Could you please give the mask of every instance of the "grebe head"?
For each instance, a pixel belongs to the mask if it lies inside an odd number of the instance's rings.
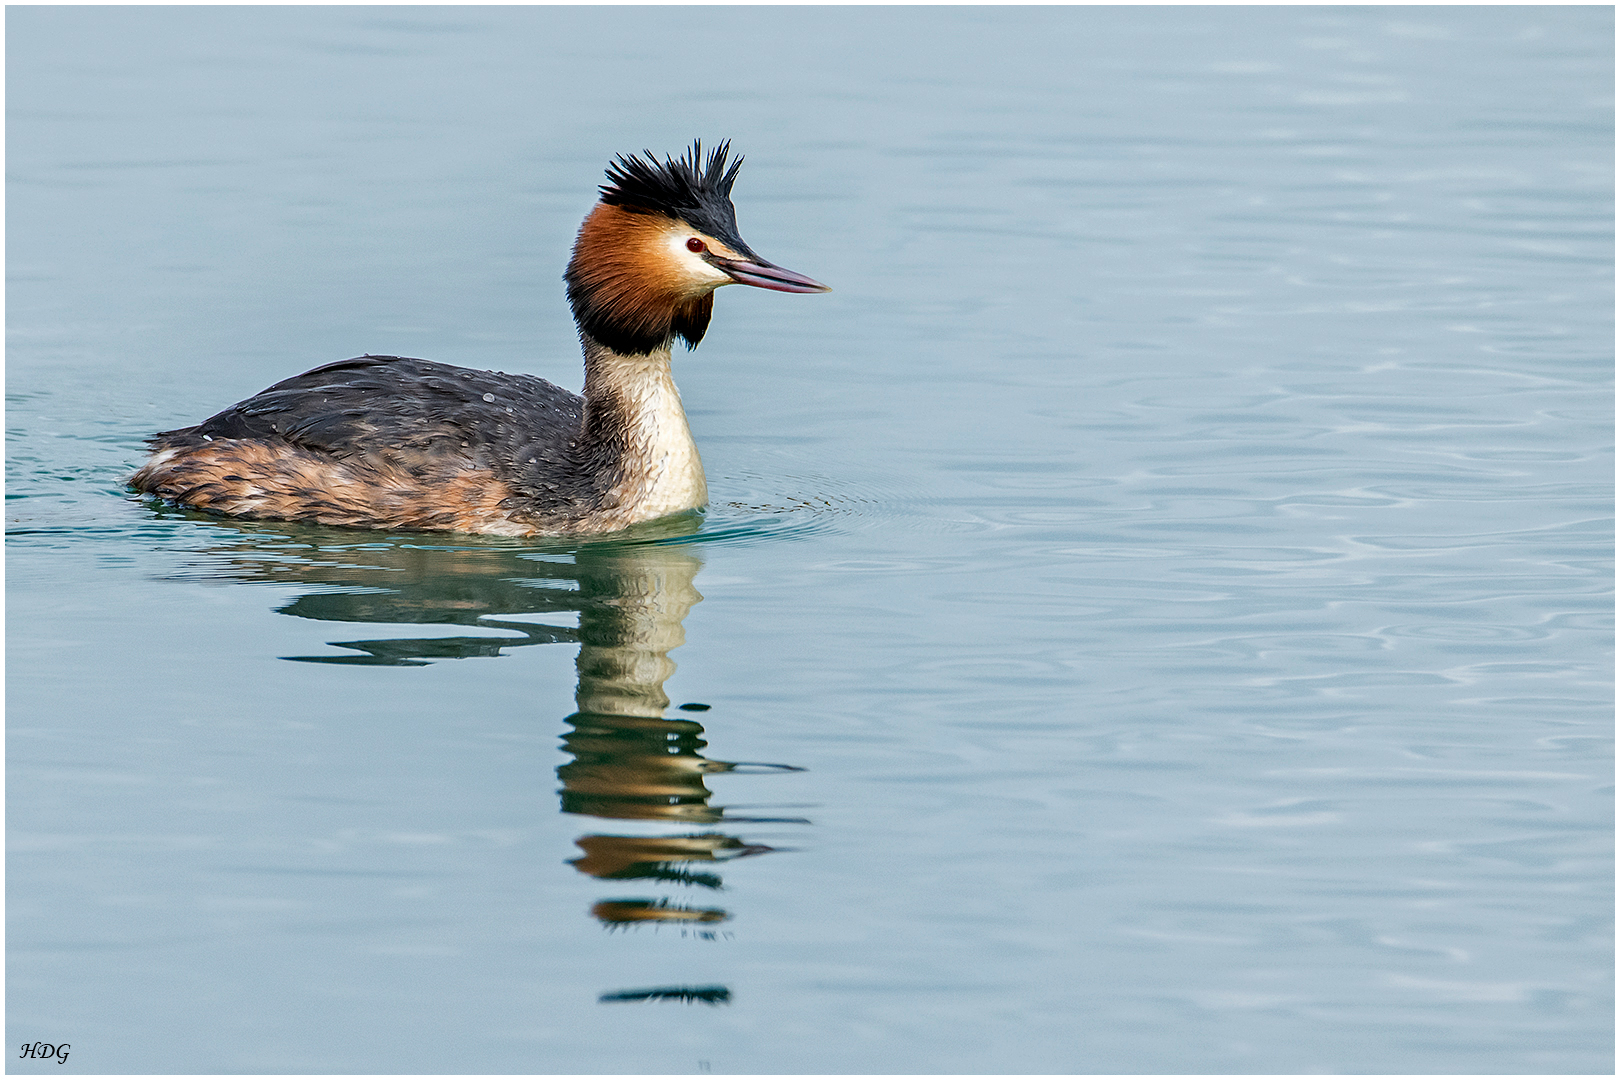
[[[564,280],[579,330],[616,352],[630,356],[668,347],[676,336],[694,348],[704,335],[712,310],[713,290],[734,283],[793,293],[825,292],[828,286],[759,258],[739,236],[730,192],[743,159],[727,165],[728,141],[703,158],[699,140],[685,157],[659,164],[649,150],[644,157],[619,155],[605,173],[610,183],[601,187],[601,200],[581,227]]]

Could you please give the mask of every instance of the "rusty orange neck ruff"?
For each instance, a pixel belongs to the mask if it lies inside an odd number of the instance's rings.
[[[601,203],[587,216],[580,229],[565,277],[568,296],[579,331],[623,357],[666,350],[678,336],[693,348],[702,339],[712,314],[713,286],[697,284],[679,275],[662,253],[662,241],[679,223],[664,215]]]

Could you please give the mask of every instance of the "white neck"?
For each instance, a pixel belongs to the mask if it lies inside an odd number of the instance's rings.
[[[679,393],[672,376],[670,350],[666,347],[648,354],[627,356],[616,353],[586,336],[586,435],[619,444],[622,476],[607,500],[618,507],[626,525],[706,506],[708,494],[700,456],[692,438]]]

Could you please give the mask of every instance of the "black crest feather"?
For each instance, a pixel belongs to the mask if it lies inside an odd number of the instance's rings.
[[[729,243],[738,238],[734,208],[729,195],[743,160],[740,155],[728,165],[729,140],[723,142],[704,159],[700,140],[695,139],[688,153],[679,159],[667,158],[661,165],[649,149],[643,155],[618,155],[605,172],[610,183],[601,187],[601,202],[640,212],[657,213],[676,218]]]

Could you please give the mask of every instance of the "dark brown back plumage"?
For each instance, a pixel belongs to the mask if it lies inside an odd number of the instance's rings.
[[[537,531],[562,530],[591,511],[618,479],[608,447],[581,445],[584,399],[540,378],[460,368],[408,357],[364,356],[327,365],[279,383],[195,426],[157,434],[149,442],[156,456],[130,480],[137,489],[201,509],[228,514],[339,525],[480,532],[499,531],[500,520],[513,515]]]

